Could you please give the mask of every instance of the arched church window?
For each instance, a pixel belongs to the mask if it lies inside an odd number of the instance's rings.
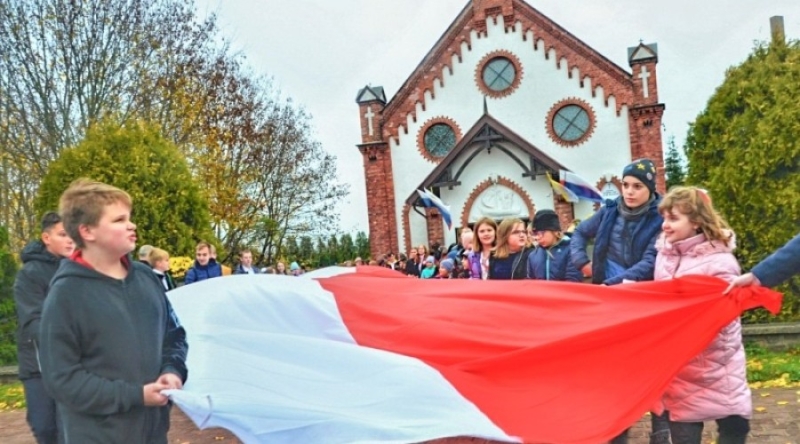
[[[485,95],[495,98],[500,98],[512,93],[519,85],[523,73],[521,63],[517,57],[509,51],[502,50],[498,50],[489,53],[484,56],[478,64],[475,73],[475,79],[478,87]]]
[[[589,138],[594,129],[595,123],[595,119],[593,111],[589,105],[582,100],[570,98],[559,102],[553,106],[548,114],[547,123],[547,127],[548,133],[553,140],[558,143],[565,146],[575,146],[581,144]]]
[[[436,123],[428,128],[424,135],[424,147],[429,154],[434,157],[445,157],[456,144],[456,134],[452,127],[445,123]]]

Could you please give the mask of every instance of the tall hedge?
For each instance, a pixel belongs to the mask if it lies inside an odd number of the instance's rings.
[[[128,192],[133,200],[132,220],[137,224],[137,233],[140,244],[149,244],[165,249],[173,255],[193,255],[195,243],[200,239],[211,240],[212,236],[207,200],[190,172],[186,161],[176,146],[164,138],[156,126],[137,121],[130,121],[120,124],[109,119],[92,126],[88,131],[84,140],[74,147],[63,151],[59,157],[50,164],[48,171],[39,189],[36,205],[38,215],[57,208],[60,196],[73,180],[84,177],[114,185]]]
[[[737,255],[744,270],[748,270],[765,257],[797,234],[800,229],[800,70],[800,46],[798,42],[780,43],[758,46],[745,62],[728,70],[725,79],[691,127],[687,139],[687,153],[689,168],[687,183],[701,185],[709,190],[716,206],[737,234]],[[800,278],[779,287],[785,294],[783,310],[778,320],[800,320]],[[747,321],[769,321],[774,319],[763,311],[748,314]]]
[[[17,321],[13,295],[13,284],[17,268],[17,264],[10,250],[8,233],[5,227],[0,226],[0,365],[8,365],[16,363],[16,337]]]

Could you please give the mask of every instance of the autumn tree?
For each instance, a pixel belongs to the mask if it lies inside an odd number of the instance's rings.
[[[39,184],[49,165],[64,149],[82,139],[88,126],[107,115],[135,117],[145,113],[171,120],[172,101],[154,86],[184,75],[177,68],[198,57],[198,49],[214,44],[214,18],[201,22],[195,18],[193,0],[153,0],[149,1],[109,0],[72,1],[68,0],[5,0],[0,3],[0,152],[0,180],[4,181],[0,197],[0,221],[8,223],[17,241],[30,237],[35,220],[33,202]]]
[[[176,256],[193,254],[196,241],[212,239],[207,203],[200,187],[192,176],[182,155],[175,145],[161,136],[159,128],[136,121],[129,121],[120,126],[111,119],[106,119],[90,127],[84,140],[73,148],[66,149],[52,162],[40,187],[36,207],[39,214],[58,208],[59,197],[73,180],[83,177],[111,184],[128,192],[133,200],[133,222],[137,224],[137,232],[140,243],[158,246]]]
[[[739,66],[729,69],[723,83],[709,100],[706,108],[691,126],[687,139],[689,170],[687,182],[708,188],[718,210],[728,221],[737,235],[737,255],[745,271],[797,234],[800,215],[800,108],[796,100],[800,95],[800,44],[777,41],[769,45],[761,45]],[[800,319],[800,278],[796,277],[780,289],[787,293],[780,319]],[[770,319],[762,312],[757,312],[750,320]]]
[[[335,205],[349,190],[336,180],[336,160],[314,138],[310,114],[274,88],[266,76],[253,74],[219,34],[214,17],[198,20],[193,0],[153,0],[148,2],[121,0],[11,0],[0,2],[0,166],[0,222],[6,222],[17,240],[29,238],[37,215],[32,200],[49,165],[65,147],[74,145],[94,122],[109,116],[155,123],[166,137],[177,145],[207,194],[211,225],[222,246],[219,259],[225,260],[242,245],[256,249],[267,262],[280,255],[286,236],[317,235],[336,230]]]

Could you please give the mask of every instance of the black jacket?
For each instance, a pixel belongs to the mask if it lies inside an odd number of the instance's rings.
[[[524,247],[519,252],[512,254],[505,258],[499,259],[492,255],[490,256],[489,261],[488,279],[493,280],[514,280],[527,279],[527,269],[528,257],[534,249]]]
[[[144,407],[143,386],[156,380],[163,373],[175,373],[185,380],[187,376],[185,363],[187,351],[184,329],[180,325],[162,286],[151,269],[139,262],[131,262],[127,277],[121,280],[112,278],[71,260],[64,260],[54,278],[44,306],[41,324],[41,352],[42,378],[46,389],[58,403],[66,441],[74,443],[166,444],[169,425],[169,407]]]
[[[41,241],[36,240],[26,245],[21,253],[23,266],[17,275],[14,284],[13,291],[18,319],[17,348],[19,367],[19,378],[23,380],[40,376],[40,369],[38,356],[39,328],[43,305],[48,292],[50,282],[58,268],[61,258],[49,252]]]

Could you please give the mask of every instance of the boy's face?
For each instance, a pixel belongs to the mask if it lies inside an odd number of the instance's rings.
[[[208,247],[201,247],[196,250],[196,259],[199,264],[203,266],[207,265],[210,259],[210,252]]]
[[[169,258],[168,258],[157,261],[153,265],[154,269],[164,272],[168,271],[170,269],[169,262]]]
[[[242,254],[241,259],[241,264],[246,267],[251,267],[252,263],[252,254],[249,252],[247,252]]]
[[[66,232],[63,226],[63,223],[59,222],[43,232],[41,238],[47,250],[54,255],[62,257],[68,257],[73,253],[75,246],[73,241]]]
[[[136,241],[136,226],[130,219],[130,208],[122,202],[115,202],[105,206],[102,214],[96,226],[82,225],[79,230],[87,246],[96,246],[100,250],[116,257],[126,255],[135,249]]]

